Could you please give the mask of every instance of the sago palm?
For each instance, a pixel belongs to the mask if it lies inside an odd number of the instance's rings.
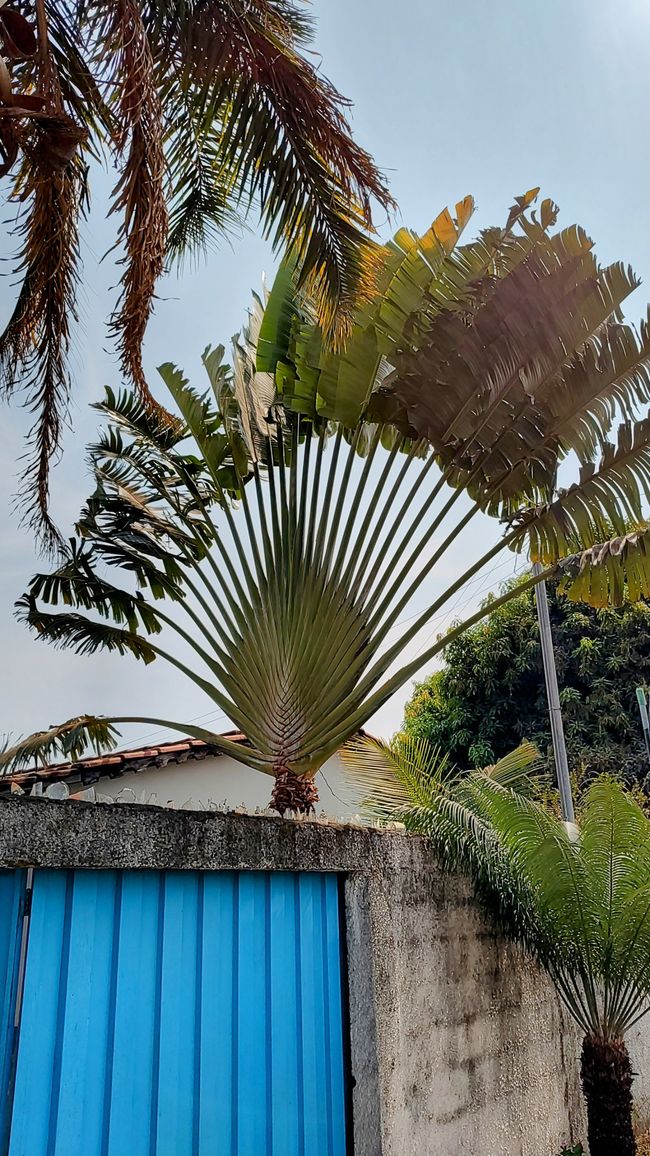
[[[529,197],[520,199],[505,224],[465,246],[459,243],[472,206],[462,203],[455,221],[444,213],[422,239],[403,231],[385,251],[380,295],[360,313],[341,357],[323,348],[320,331],[301,319],[291,296],[272,293],[258,331],[258,314],[236,349],[232,376],[216,352],[205,357],[213,394],[201,398],[171,364],[162,371],[181,418],[174,426],[160,422],[132,397],[109,395],[102,408],[110,426],[90,453],[98,488],[82,515],[66,560],[54,573],[36,576],[19,611],[42,638],[86,652],[102,647],[173,662],[247,735],[249,746],[235,748],[239,759],[278,778],[274,801],[279,808],[308,809],[316,799],[312,781],[325,760],[447,642],[489,611],[482,608],[406,663],[402,655],[418,634],[477,575],[508,549],[528,551],[545,565],[528,583],[559,575],[570,592],[597,602],[650,592],[646,527],[623,534],[631,519],[641,519],[650,455],[648,420],[632,423],[635,408],[650,397],[650,336],[620,322],[617,308],[636,282],[619,266],[600,270],[580,229],[549,233],[554,214],[542,207],[543,223],[526,216]],[[411,608],[425,581],[457,547],[460,535],[482,511],[500,514],[493,545],[464,561],[464,572],[415,614]],[[418,435],[396,388],[405,332],[412,348],[423,348],[420,406],[437,397],[451,433]],[[7,748],[0,761],[9,770],[57,749],[74,756],[94,732],[93,718],[85,717]],[[582,477],[567,491],[557,490],[557,465],[572,449],[583,461]],[[164,625],[191,651],[187,662],[155,638]],[[168,725],[219,743],[218,736],[181,720],[131,720]],[[430,362],[444,368],[452,359],[452,338],[460,361],[442,381],[424,373]],[[624,412],[616,450],[606,440]],[[275,355],[282,339],[291,348],[293,362]],[[589,467],[588,453],[603,448],[601,465]],[[164,597],[177,605],[172,615],[160,607]],[[610,524],[619,538],[600,541]],[[457,502],[465,494],[471,498],[459,516]]]
[[[26,509],[50,545],[58,537],[48,515],[49,463],[60,442],[70,394],[68,351],[77,315],[77,289],[80,276],[79,226],[88,208],[88,164],[107,159],[116,171],[112,203],[123,267],[120,295],[111,322],[124,379],[149,398],[140,352],[158,281],[168,264],[203,249],[257,205],[272,241],[293,251],[304,283],[314,292],[329,335],[341,338],[354,301],[363,300],[372,281],[375,248],[367,238],[373,199],[383,207],[391,203],[386,186],[368,154],[354,143],[344,114],[346,101],[303,54],[312,40],[312,22],[302,0],[17,0],[0,5],[0,175],[8,176],[10,201],[17,208],[18,268],[22,281],[15,307],[0,340],[0,395],[20,392],[35,416],[24,486]]]
[[[373,814],[403,822],[409,830],[427,835],[444,865],[469,872],[485,910],[508,936],[524,946],[548,972],[562,1001],[583,1033],[581,1075],[587,1110],[590,1156],[633,1156],[636,1150],[632,1124],[632,1069],[625,1041],[626,1032],[650,1009],[650,821],[618,781],[607,779],[594,780],[579,802],[576,825],[566,825],[524,792],[483,772],[441,777],[431,751],[402,739],[389,747],[361,737],[342,753],[351,773],[367,793],[366,808]]]

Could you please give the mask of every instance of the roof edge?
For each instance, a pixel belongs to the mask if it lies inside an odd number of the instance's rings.
[[[23,788],[42,782],[71,779],[88,786],[102,778],[117,778],[126,773],[137,772],[152,767],[160,768],[172,764],[180,764],[190,760],[199,761],[206,758],[224,756],[224,752],[217,742],[213,744],[201,740],[187,737],[156,745],[109,752],[103,755],[43,766],[0,776],[0,792],[10,789],[13,784]],[[237,731],[230,731],[217,737],[242,745],[247,742],[245,735]]]

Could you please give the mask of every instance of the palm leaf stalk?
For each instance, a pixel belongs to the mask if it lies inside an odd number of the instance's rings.
[[[306,57],[314,31],[301,3],[290,0],[167,0],[154,4],[131,0],[105,4],[74,0],[15,0],[16,6],[3,5],[0,17],[0,173],[9,179],[9,202],[18,206],[16,272],[20,285],[15,308],[0,339],[0,394],[8,398],[19,393],[36,414],[24,479],[26,517],[52,550],[59,542],[49,514],[49,466],[60,445],[72,386],[68,353],[76,315],[79,221],[88,208],[83,181],[107,156],[118,174],[111,209],[118,219],[116,240],[123,269],[120,294],[110,325],[125,380],[152,404],[142,364],[142,347],[159,280],[170,264],[200,254],[257,210],[275,249],[292,252],[299,282],[309,291],[333,346],[342,341],[355,305],[372,294],[379,250],[372,240],[372,204],[389,209],[393,201],[371,157],[353,141],[346,114],[347,102]]]
[[[390,746],[362,737],[343,750],[344,761],[356,785],[366,792],[365,811],[378,818],[402,822],[409,831],[425,834],[444,866],[469,873],[483,908],[509,938],[523,946],[546,969],[561,999],[582,1032],[581,1078],[587,1108],[589,1150],[593,1156],[632,1156],[636,1151],[632,1125],[632,1071],[625,1036],[650,1008],[650,821],[618,781],[604,778],[593,781],[581,798],[575,826],[558,820],[512,777],[490,770],[454,775],[427,743],[398,737]]]

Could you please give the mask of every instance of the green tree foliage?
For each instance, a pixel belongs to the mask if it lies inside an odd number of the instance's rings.
[[[457,765],[480,765],[494,761],[526,738],[536,743],[549,769],[553,768],[551,737],[534,592],[527,591],[499,607],[445,649],[443,669],[417,685],[405,709],[404,729],[411,736],[428,739],[445,750]],[[551,582],[547,588],[570,768],[580,776],[606,771],[639,781],[648,771],[634,688],[650,683],[650,607],[642,601],[614,609],[596,609],[571,602]]]

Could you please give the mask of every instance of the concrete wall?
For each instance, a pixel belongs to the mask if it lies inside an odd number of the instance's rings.
[[[186,809],[207,809],[214,805],[231,809],[242,806],[250,810],[267,808],[273,784],[272,778],[255,771],[227,755],[221,755],[214,758],[188,761],[179,765],[171,763],[164,767],[150,767],[137,772],[128,772],[113,779],[104,777],[95,784],[95,792],[101,796],[164,806],[170,803]],[[339,757],[335,756],[325,764],[317,779],[320,796],[319,810],[333,817],[349,817],[357,810],[353,789],[343,772]]]
[[[349,931],[351,958],[359,963],[351,969],[352,1027],[357,1053],[374,1009],[381,1146],[373,1139],[358,1146],[358,1156],[439,1156],[460,1153],[489,1156],[557,1156],[563,1144],[584,1138],[577,1073],[579,1042],[546,979],[532,963],[491,933],[477,913],[462,879],[441,876],[435,869],[420,863],[417,870],[403,870],[393,875],[350,880]],[[372,958],[372,991],[360,960]]]
[[[392,832],[237,815],[167,811],[155,807],[90,805],[25,799],[0,800],[0,866],[32,865],[38,867],[335,870],[346,874],[346,911],[355,1148],[355,1156],[557,1156],[563,1143],[585,1139],[578,1080],[579,1038],[559,1006],[551,985],[533,964],[492,934],[476,912],[464,881],[440,874],[422,841]],[[632,1048],[637,1070],[636,1100],[644,1112],[650,1090],[650,1034],[644,1028]]]

